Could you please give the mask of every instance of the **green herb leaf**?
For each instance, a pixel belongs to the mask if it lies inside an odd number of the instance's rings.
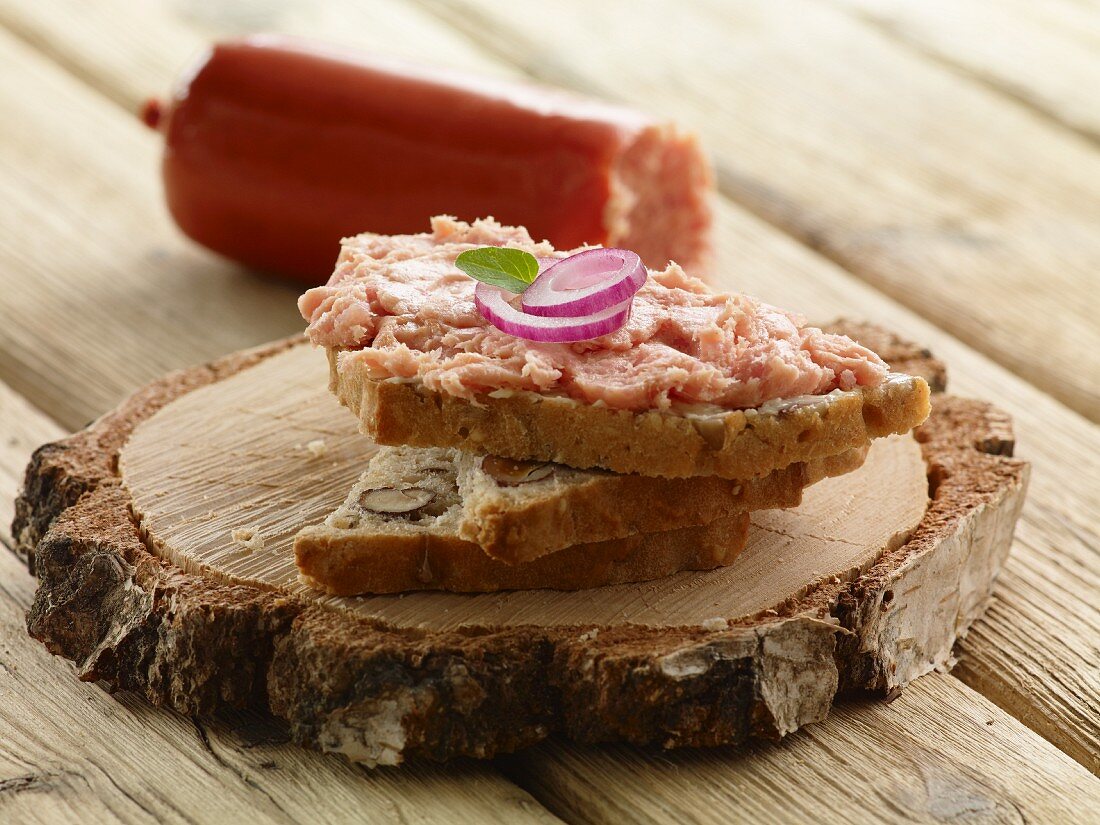
[[[518,249],[494,247],[483,247],[463,252],[457,257],[455,265],[469,276],[483,282],[505,289],[514,293],[522,293],[538,275],[539,267],[538,260],[531,254]]]

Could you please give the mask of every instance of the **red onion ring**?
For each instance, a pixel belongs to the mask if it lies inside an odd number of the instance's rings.
[[[552,317],[570,317],[587,316],[601,312],[631,299],[647,279],[647,272],[638,255],[630,250],[611,248],[593,248],[557,261],[545,268],[522,294],[521,304],[524,312],[530,315]]]
[[[632,303],[631,298],[594,314],[572,317],[542,317],[525,313],[507,302],[506,295],[512,294],[484,282],[478,282],[475,288],[474,300],[479,311],[487,320],[503,332],[532,341],[547,343],[566,343],[591,339],[614,332],[623,326],[629,317]]]

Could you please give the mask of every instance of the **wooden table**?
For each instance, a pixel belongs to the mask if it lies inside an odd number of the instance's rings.
[[[703,752],[647,753],[626,748],[578,748],[560,741],[491,762],[367,771],[293,746],[270,723],[257,719],[193,720],[75,681],[71,667],[25,636],[22,619],[35,585],[12,554],[0,555],[0,821],[505,822],[963,821],[1100,822],[1100,431],[1100,94],[1100,9],[1085,0],[971,0],[967,3],[858,0],[560,2],[468,0],[287,0],[230,4],[184,0],[0,0],[0,536],[5,541],[21,471],[33,446],[77,428],[159,373],[299,330],[293,290],[260,279],[187,243],[165,216],[157,173],[159,142],[132,114],[149,93],[163,93],[175,73],[212,37],[250,30],[288,31],[497,75],[527,75],[673,116],[701,132],[719,167],[721,282],[823,319],[842,313],[885,322],[948,360],[953,391],[993,400],[1015,416],[1020,455],[1034,463],[1030,497],[990,611],[959,647],[957,668],[918,680],[893,703],[850,704],[778,745]]]

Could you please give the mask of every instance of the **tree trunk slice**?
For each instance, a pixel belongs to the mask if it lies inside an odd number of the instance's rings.
[[[71,438],[40,448],[29,467],[13,530],[41,583],[27,621],[31,634],[76,663],[82,679],[101,679],[187,713],[208,713],[227,706],[267,709],[287,720],[298,741],[369,763],[395,763],[407,756],[485,756],[529,745],[558,730],[581,742],[620,740],[666,746],[731,744],[753,736],[776,738],[825,716],[839,690],[893,690],[950,659],[952,645],[983,609],[1007,551],[1026,485],[1027,465],[1013,458],[1009,419],[986,404],[941,396],[917,438],[899,437],[876,444],[863,470],[811,487],[797,510],[757,514],[747,548],[730,568],[578,593],[532,591],[476,596],[440,593],[346,599],[320,596],[299,583],[288,547],[297,528],[323,518],[352,485],[372,447],[324,391],[324,357],[293,339],[168,376]],[[863,327],[858,336],[884,353],[915,358],[910,346]],[[242,528],[259,532],[252,550],[231,535]],[[323,438],[322,456],[305,445]],[[941,367],[915,362],[926,374]]]

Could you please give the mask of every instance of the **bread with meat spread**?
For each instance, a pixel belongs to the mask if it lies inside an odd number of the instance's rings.
[[[674,478],[713,476],[734,480],[758,477],[795,463],[824,459],[865,446],[874,438],[907,432],[924,421],[930,409],[930,389],[922,377],[893,372],[877,387],[835,391],[822,395],[780,399],[752,409],[736,410],[695,406],[637,412],[584,403],[567,397],[522,391],[493,393],[470,400],[429,389],[416,379],[373,379],[354,359],[341,363],[337,351],[329,350],[331,390],[359,419],[361,430],[380,444],[451,448],[521,460],[549,461],[579,468],[601,468],[615,472]]]
[[[459,256],[483,247],[505,248],[546,260],[571,255],[531,238],[523,227],[506,227],[488,218],[468,223],[440,215],[432,219],[430,232],[413,235],[364,234],[345,240],[330,282],[303,293],[298,303],[311,340],[329,353],[332,391],[358,416],[361,429],[381,444],[456,448],[475,453],[672,478],[706,476],[739,479],[761,476],[791,464],[831,457],[885,435],[907,432],[928,416],[929,386],[922,377],[890,372],[879,355],[848,337],[808,325],[800,317],[741,293],[714,291],[675,265],[646,271],[621,325],[591,339],[556,343],[514,318],[500,327],[485,314],[476,292],[484,287],[456,266]]]

